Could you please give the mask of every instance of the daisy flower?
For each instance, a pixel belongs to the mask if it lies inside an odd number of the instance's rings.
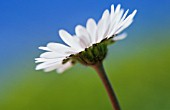
[[[101,19],[100,19],[97,24],[94,19],[90,18],[88,19],[85,27],[81,25],[77,25],[75,28],[75,35],[72,35],[63,29],[59,30],[59,34],[61,38],[66,44],[66,45],[59,43],[55,43],[51,42],[46,45],[48,46],[43,47],[39,47],[39,49],[44,50],[47,52],[40,54],[40,58],[36,58],[36,63],[41,63],[36,66],[36,70],[38,70],[42,69],[46,72],[50,71],[55,70],[59,73],[63,72],[67,69],[71,67],[77,62],[87,66],[90,66],[95,69],[98,74],[100,77],[106,89],[111,102],[114,109],[116,110],[120,110],[120,107],[114,91],[108,79],[102,63],[107,54],[108,50],[107,48],[109,44],[111,44],[119,40],[120,40],[124,39],[127,35],[128,34],[124,33],[121,32],[129,26],[130,26],[137,11],[138,10],[134,10],[131,14],[128,14],[129,10],[125,11],[121,8],[120,3],[115,9],[113,4],[112,6],[111,4],[111,12],[107,8],[103,13]]]
[[[58,74],[63,72],[67,69],[71,67],[77,62],[79,62],[85,65],[93,65],[103,60],[105,57],[107,53],[107,45],[112,43],[116,41],[124,39],[127,35],[126,33],[120,34],[123,30],[130,26],[137,11],[135,10],[130,14],[128,15],[129,10],[128,10],[124,12],[124,9],[121,9],[121,5],[119,4],[115,9],[113,4],[112,6],[111,4],[111,12],[107,8],[103,13],[101,19],[100,19],[97,24],[94,19],[90,18],[87,20],[86,27],[85,27],[81,25],[77,25],[75,28],[75,35],[72,35],[63,29],[59,30],[59,34],[61,38],[67,45],[66,45],[59,43],[54,43],[52,42],[48,43],[46,47],[39,47],[39,49],[47,51],[39,56],[41,57],[39,58],[35,58],[37,64],[38,63],[42,63],[36,66],[36,70],[38,70],[42,69],[46,72],[52,71],[53,70],[57,70]]]

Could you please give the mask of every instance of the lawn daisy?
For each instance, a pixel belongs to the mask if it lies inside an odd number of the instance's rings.
[[[36,70],[44,69],[45,73],[53,70],[57,70],[58,73],[62,73],[65,70],[73,66],[77,61],[85,65],[93,65],[98,62],[103,60],[105,57],[107,53],[107,45],[116,41],[124,39],[127,35],[124,33],[120,35],[119,34],[130,25],[133,21],[133,19],[137,11],[135,10],[129,15],[127,16],[129,10],[128,9],[125,13],[124,11],[119,4],[115,9],[113,4],[111,7],[111,12],[107,9],[104,11],[102,16],[98,23],[96,23],[94,19],[91,18],[87,20],[86,27],[79,25],[78,24],[75,28],[75,35],[70,35],[67,31],[63,30],[59,30],[59,34],[61,38],[67,45],[62,44],[58,43],[48,43],[46,47],[39,47],[39,49],[48,51],[40,55],[40,58],[36,58],[36,63],[42,63],[38,65],[37,64]]]
[[[120,40],[124,39],[127,35],[126,34],[121,32],[129,26],[130,26],[137,11],[138,10],[134,10],[131,14],[128,14],[129,10],[125,11],[121,8],[120,3],[115,9],[113,4],[111,7],[111,12],[107,8],[103,13],[101,19],[100,19],[97,24],[94,19],[91,18],[87,20],[86,26],[78,25],[75,28],[75,35],[70,35],[67,31],[63,30],[59,30],[59,34],[61,38],[66,44],[66,45],[59,43],[48,43],[46,47],[39,47],[39,49],[43,50],[47,51],[46,52],[40,55],[40,58],[36,58],[36,63],[41,63],[36,66],[36,70],[38,70],[42,69],[46,72],[50,71],[55,70],[59,73],[63,72],[67,69],[71,67],[77,62],[78,62],[84,65],[93,67],[97,72],[102,80],[108,93],[113,106],[116,110],[120,110],[120,108],[117,100],[113,90],[104,70],[102,63],[107,54],[107,46],[119,40]]]

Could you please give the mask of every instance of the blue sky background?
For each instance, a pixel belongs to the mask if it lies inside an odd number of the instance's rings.
[[[133,36],[128,36],[135,40],[136,39],[149,40],[156,39],[153,37],[148,37],[151,32],[158,34],[162,31],[168,31],[169,26],[170,22],[169,21],[170,17],[169,10],[170,12],[169,5],[169,0],[135,0],[131,1],[117,0],[48,0],[50,1],[44,0],[0,0],[0,49],[1,51],[0,58],[1,59],[0,66],[2,68],[0,71],[1,78],[4,72],[4,74],[17,65],[20,67],[25,68],[19,63],[23,62],[32,62],[34,57],[37,57],[38,53],[37,46],[44,45],[50,41],[60,41],[58,34],[58,30],[62,28],[67,30],[74,35],[74,27],[78,24],[85,25],[86,20],[90,17],[94,18],[96,21],[100,18],[102,13],[106,8],[110,8],[110,4],[116,4],[120,3],[124,9],[128,9],[128,8],[132,11],[137,8],[138,12],[134,23],[130,29],[130,31],[133,31]],[[143,34],[142,38],[138,38],[138,34]],[[24,60],[28,59],[27,61]]]
[[[131,13],[136,8],[138,11],[133,23],[129,28],[125,30],[128,34],[128,37],[124,40],[117,43],[110,48],[108,58],[105,60],[106,64],[106,69],[109,73],[112,82],[118,85],[116,89],[120,95],[119,97],[122,101],[122,105],[128,110],[134,107],[134,110],[152,110],[159,110],[165,108],[165,110],[169,110],[169,102],[170,104],[169,93],[170,89],[169,86],[170,70],[169,68],[170,62],[169,58],[170,54],[169,50],[170,44],[170,15],[169,0],[0,0],[0,109],[5,110],[10,106],[9,110],[14,109],[19,110],[31,107],[30,110],[39,110],[35,107],[43,107],[47,104],[49,108],[46,110],[51,110],[50,108],[52,103],[54,108],[61,110],[61,109],[65,103],[65,99],[62,98],[72,97],[74,101],[66,102],[68,106],[64,106],[69,110],[71,106],[75,110],[74,105],[76,105],[81,108],[83,105],[78,101],[84,98],[84,102],[89,103],[87,107],[91,107],[90,102],[92,103],[96,102],[96,108],[91,110],[107,109],[110,104],[105,101],[104,106],[103,105],[103,100],[107,100],[107,96],[100,95],[106,91],[100,91],[100,83],[98,83],[95,74],[89,74],[94,71],[86,69],[80,66],[78,67],[85,69],[81,72],[86,74],[76,74],[78,68],[76,67],[65,73],[71,73],[55,76],[57,74],[47,74],[41,71],[35,71],[34,58],[38,57],[42,51],[38,50],[38,46],[44,46],[49,42],[62,42],[58,34],[58,29],[65,29],[72,34],[74,34],[74,29],[76,25],[80,24],[85,26],[86,20],[91,17],[98,21],[105,9],[110,9],[111,3],[116,5],[120,3],[125,10],[129,8]],[[86,100],[86,99],[90,93],[91,101]],[[92,97],[96,95],[102,96],[97,98]],[[67,93],[67,91],[73,91],[73,93]],[[62,95],[67,95],[67,97],[62,97]],[[20,109],[18,105],[23,105]],[[75,87],[79,87],[80,89],[75,89]],[[112,64],[115,68],[111,68]],[[83,84],[87,89],[82,86]],[[58,104],[56,107],[56,101]],[[100,107],[101,104],[103,108]]]

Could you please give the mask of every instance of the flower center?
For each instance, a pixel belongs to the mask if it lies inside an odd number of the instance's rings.
[[[77,61],[84,65],[93,65],[99,62],[102,62],[105,57],[106,57],[108,49],[107,48],[108,45],[114,42],[112,39],[112,37],[108,39],[104,39],[99,43],[94,44],[88,48],[87,47],[84,51],[78,52],[80,53],[70,55],[70,56],[63,60],[63,64],[71,60],[71,61],[75,62]]]

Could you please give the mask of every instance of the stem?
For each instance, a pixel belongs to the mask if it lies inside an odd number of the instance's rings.
[[[92,66],[97,72],[100,77],[100,78],[102,81],[105,87],[105,89],[106,89],[109,96],[110,100],[112,104],[112,107],[116,110],[121,110],[117,99],[114,91],[111,85],[111,83],[110,83],[105,71],[103,66],[102,62],[100,62]]]

